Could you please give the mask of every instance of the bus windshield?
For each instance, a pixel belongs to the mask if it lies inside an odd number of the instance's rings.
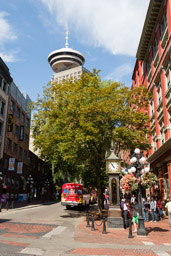
[[[72,195],[75,194],[80,194],[81,195],[82,194],[82,190],[80,189],[68,188],[64,188],[63,191],[64,194]]]

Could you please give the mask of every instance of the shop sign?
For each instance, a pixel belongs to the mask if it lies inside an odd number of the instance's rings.
[[[8,121],[8,132],[12,132],[13,128],[13,114],[9,114]]]

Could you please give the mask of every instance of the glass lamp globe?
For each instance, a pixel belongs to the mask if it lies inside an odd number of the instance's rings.
[[[140,164],[144,164],[146,160],[145,157],[143,157],[139,160]]]
[[[131,169],[132,168],[128,169],[128,173],[130,173],[131,175],[132,171]]]
[[[135,163],[137,160],[137,158],[136,157],[132,157],[130,160],[131,163]]]
[[[134,153],[139,154],[140,154],[140,149],[138,148],[137,147],[134,151]]]
[[[135,167],[131,167],[131,170],[132,172],[136,172],[136,168]]]
[[[144,171],[146,172],[144,173],[148,173],[150,170],[150,169],[147,165],[147,167],[145,167]]]

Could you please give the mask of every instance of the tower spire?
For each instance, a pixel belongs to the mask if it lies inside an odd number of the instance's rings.
[[[67,30],[65,34],[66,34],[65,40],[66,39],[65,47],[68,48],[69,44],[68,46],[68,42],[69,36],[68,38],[69,32],[68,27]]]

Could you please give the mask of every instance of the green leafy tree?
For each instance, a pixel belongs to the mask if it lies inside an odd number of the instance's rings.
[[[55,165],[61,161],[66,164],[68,173],[76,176],[82,176],[87,184],[93,183],[98,188],[98,203],[100,214],[102,210],[102,193],[101,189],[106,186],[107,177],[105,173],[105,152],[109,150],[112,138],[116,142],[118,149],[124,149],[138,147],[146,150],[149,146],[146,135],[149,131],[148,122],[148,118],[145,110],[146,110],[150,96],[147,91],[143,86],[134,90],[131,90],[120,83],[109,81],[101,81],[99,74],[94,69],[93,74],[82,74],[81,79],[74,82],[67,80],[60,83],[55,82],[47,85],[44,89],[44,93],[43,97],[38,99],[33,108],[36,110],[34,117],[34,142],[35,148],[40,150],[42,157],[47,159]],[[75,172],[73,173],[73,167],[75,167]]]

